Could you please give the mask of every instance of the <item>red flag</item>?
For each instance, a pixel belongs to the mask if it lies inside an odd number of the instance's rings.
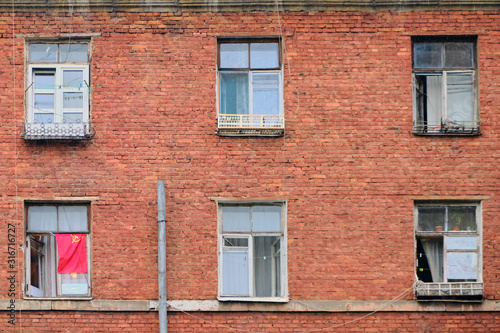
[[[87,273],[87,262],[86,258],[87,254],[86,241],[86,234],[55,234],[58,249],[59,259],[57,273]]]

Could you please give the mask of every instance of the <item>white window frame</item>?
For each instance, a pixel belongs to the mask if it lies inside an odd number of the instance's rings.
[[[414,205],[414,224],[415,242],[414,251],[416,278],[419,265],[417,253],[417,242],[421,239],[442,239],[443,245],[443,281],[431,282],[424,282],[419,280],[420,290],[417,286],[417,296],[425,296],[429,295],[427,289],[432,289],[436,294],[430,294],[430,296],[439,296],[444,298],[458,296],[465,296],[458,291],[465,285],[469,286],[472,285],[472,289],[480,289],[482,294],[483,283],[482,276],[483,267],[482,252],[482,206],[481,202],[474,201],[470,202],[439,202],[434,201],[430,202],[416,202]],[[459,253],[461,252],[475,252],[477,256],[477,277],[476,281],[448,281],[448,268],[447,255],[450,253]],[[456,230],[448,230],[447,226],[448,222],[448,207],[475,207],[476,231]],[[419,230],[419,209],[428,207],[445,208],[445,224],[443,231],[425,231]],[[470,237],[476,239],[476,250],[466,249],[448,249],[447,244],[448,240],[454,237]],[[465,295],[472,296],[469,293]]]
[[[218,57],[216,81],[216,98],[218,121],[218,130],[233,129],[246,129],[251,130],[248,132],[241,132],[238,134],[254,134],[259,132],[250,132],[257,130],[280,129],[284,130],[284,110],[283,63],[281,58],[282,50],[282,44],[280,39],[236,39],[234,40],[223,40],[218,42]],[[278,43],[278,62],[279,68],[265,69],[251,69],[250,67],[234,68],[220,68],[220,45],[225,44],[233,44],[238,43],[248,44],[250,49],[250,44],[255,43]],[[221,111],[221,73],[248,73],[248,114],[222,114]],[[267,73],[278,74],[279,85],[278,92],[279,97],[278,114],[254,114],[253,109],[253,74],[265,74]],[[250,51],[248,61],[250,62]],[[283,135],[281,131],[278,135]]]
[[[414,41],[414,43],[421,43],[425,42],[443,44],[443,53],[441,54],[443,67],[437,68],[423,68],[415,67],[415,64],[412,65],[413,70],[412,79],[413,104],[414,134],[425,135],[468,135],[466,134],[476,135],[480,134],[480,129],[478,105],[477,54],[476,42],[470,37],[461,37],[451,38],[438,36],[437,38],[427,37],[425,41],[421,37]],[[472,106],[471,123],[461,124],[455,124],[449,121],[448,108],[447,75],[450,74],[471,74],[472,78]],[[441,120],[439,124],[427,124],[419,123],[419,108],[417,98],[419,94],[417,92],[419,86],[417,82],[417,76],[441,76],[441,103],[440,116]],[[444,45],[448,43],[459,43],[464,42],[472,43],[472,68],[450,69],[444,68]],[[412,54],[415,58],[414,49],[412,46]]]
[[[90,121],[90,42],[76,42],[74,43],[87,45],[87,62],[32,62],[29,58],[29,49],[30,45],[43,44],[55,44],[60,45],[73,43],[67,43],[55,41],[40,42],[36,41],[27,44],[26,51],[28,55],[25,78],[26,94],[25,98],[26,104],[26,111],[25,130],[24,135],[25,139],[81,139],[91,137]],[[35,110],[35,92],[42,92],[54,94],[54,108],[47,112]],[[35,72],[54,72],[54,89],[35,89]],[[63,72],[68,70],[75,70],[83,72],[83,82],[80,87],[65,87],[63,84]],[[63,93],[82,93],[83,104],[81,109],[63,109]],[[54,115],[54,121],[45,123],[35,121],[35,113],[46,113]],[[63,113],[82,113],[82,122],[65,122]]]
[[[87,204],[70,204],[48,203],[45,205],[58,207],[65,206],[83,206],[87,207],[87,232],[79,231],[74,233],[86,234],[86,245],[87,251],[86,255],[87,263],[87,271],[86,275],[87,287],[87,294],[63,294],[62,285],[62,274],[57,273],[57,264],[59,260],[56,241],[54,233],[61,233],[72,234],[68,232],[59,232],[56,230],[50,232],[46,231],[29,230],[28,213],[29,206],[39,206],[42,204],[30,204],[26,205],[26,222],[25,265],[25,276],[24,299],[91,299],[92,291],[91,274],[91,249],[90,212],[90,206]],[[41,283],[44,287],[42,290],[31,285],[31,249],[33,241],[40,242],[31,237],[42,236],[49,238],[47,243],[43,243],[44,247],[40,254],[41,256],[45,257],[44,266],[39,272],[39,276]],[[47,295],[50,289],[55,296]],[[51,277],[47,277],[50,273]]]
[[[218,291],[218,300],[223,301],[246,301],[269,302],[288,302],[288,285],[287,262],[287,243],[286,216],[287,206],[285,201],[281,202],[257,201],[246,202],[234,201],[219,201],[217,204],[218,220]],[[253,265],[254,261],[253,257],[254,243],[253,238],[256,236],[278,236],[280,241],[280,295],[275,297],[258,297],[254,295],[254,280],[255,274]],[[224,233],[222,227],[223,214],[221,209],[225,206],[240,206],[249,207],[262,205],[267,206],[277,206],[281,207],[281,232],[230,232]],[[248,248],[249,264],[248,268],[249,278],[249,295],[223,295],[223,251],[225,238],[248,238]],[[271,279],[276,279],[274,268],[273,268]],[[272,259],[274,267],[274,255]]]
[[[45,89],[47,92],[54,93],[54,123],[60,124],[64,124],[63,116],[64,110],[62,105],[63,103],[63,92],[78,92],[83,94],[83,106],[81,110],[76,109],[72,112],[83,112],[83,118],[82,123],[89,123],[89,87],[85,85],[80,88],[67,88],[63,86],[63,71],[68,70],[77,70],[83,72],[83,79],[88,85],[89,79],[89,65],[53,64],[38,64],[36,65],[28,65],[28,81],[27,83],[30,88],[27,94],[27,104],[30,110],[27,114],[27,122],[31,123],[35,123],[34,114],[39,112],[35,112],[34,103],[34,94],[38,92],[34,85],[34,74],[40,72],[48,72],[48,70],[52,70],[55,74],[55,86],[61,86],[61,89]],[[71,109],[64,111],[71,114]]]

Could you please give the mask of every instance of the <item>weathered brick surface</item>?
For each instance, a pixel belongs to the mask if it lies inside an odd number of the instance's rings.
[[[418,313],[414,314],[404,313],[378,313],[362,318],[366,314],[352,313],[309,313],[305,314],[283,313],[195,313],[191,315],[171,311],[168,315],[168,332],[203,332],[211,333],[234,332],[253,332],[257,333],[276,332],[290,333],[323,332],[483,332],[499,332],[498,317],[491,313]],[[15,326],[0,327],[0,332],[18,333],[45,332],[77,333],[82,332],[157,332],[158,322],[153,313],[100,313],[96,314],[83,312],[23,312],[20,323]]]
[[[499,178],[500,92],[500,13],[496,11],[459,11],[455,12],[305,13],[281,13],[279,20],[275,13],[197,13],[177,15],[172,13],[147,13],[1,14],[0,19],[0,211],[3,236],[7,231],[7,222],[17,225],[16,244],[23,243],[23,199],[80,196],[100,196],[92,205],[92,277],[94,299],[157,299],[157,263],[156,180],[165,179],[167,188],[167,282],[169,299],[215,300],[217,293],[217,234],[216,205],[210,197],[288,198],[288,286],[291,299],[318,300],[390,300],[412,285],[414,274],[413,198],[426,195],[445,196],[488,196],[483,202],[483,276],[486,300],[500,300],[499,274],[500,226]],[[79,142],[27,142],[20,137],[24,119],[24,38],[64,34],[92,34],[91,95],[91,118],[95,135],[92,140]],[[286,51],[284,59],[286,136],[277,138],[230,138],[216,136],[216,36],[279,35],[282,30]],[[483,134],[477,138],[419,137],[412,135],[411,35],[478,35],[479,108]],[[491,313],[466,314],[393,314],[382,314],[361,323],[389,331],[392,323],[404,331],[438,331],[469,330],[485,330],[499,318]],[[270,315],[202,314],[217,322],[247,320],[252,329],[261,330],[254,321],[284,324],[282,331],[301,330],[295,324],[304,322],[302,329],[352,319],[353,315],[284,314]],[[224,331],[179,313],[171,317],[172,331]],[[97,318],[113,318],[154,326],[155,316],[136,314],[91,314]],[[91,318],[87,313],[42,313],[54,330],[63,315],[71,323],[74,317]],[[5,281],[8,273],[5,235],[0,238],[0,281]],[[22,253],[18,248],[17,295],[21,294]],[[27,327],[36,322],[36,313],[22,313]],[[8,283],[0,283],[0,297],[8,298]]]
[[[110,313],[103,312],[99,313],[79,312],[31,312],[26,312],[18,313],[16,319],[20,320],[14,326],[6,324],[0,325],[0,332],[8,332],[15,333],[24,332],[28,333],[37,332],[131,332],[151,332],[158,331],[158,320],[155,313]]]

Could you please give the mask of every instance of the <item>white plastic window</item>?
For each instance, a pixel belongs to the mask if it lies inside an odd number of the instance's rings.
[[[29,44],[29,62],[27,76],[27,123],[46,124],[89,123],[89,91],[90,87],[89,72],[88,43],[70,44]]]
[[[225,297],[236,297],[281,298],[285,297],[286,285],[285,237],[283,215],[283,205],[257,205],[219,205],[219,213],[221,217],[220,252],[220,296]]]
[[[233,43],[220,43],[219,60],[219,113],[237,115],[282,115],[282,75],[279,57],[279,42],[247,42]]]

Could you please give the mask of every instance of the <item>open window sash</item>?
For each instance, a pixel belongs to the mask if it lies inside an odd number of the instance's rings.
[[[251,273],[251,262],[252,244],[249,236],[244,237],[240,235],[224,235],[222,239],[222,293],[226,296],[251,296],[250,291],[254,288],[250,287],[253,285],[253,277]]]
[[[26,279],[27,277],[26,292],[27,296],[41,298],[70,297],[81,296],[85,297],[90,295],[90,271],[88,268],[88,273],[65,273],[61,274],[57,273],[58,256],[56,240],[54,236],[50,234],[37,234],[35,235],[28,235],[27,242],[26,260],[28,264],[26,267]],[[90,241],[90,235],[87,234],[87,248],[86,259],[88,264]]]

